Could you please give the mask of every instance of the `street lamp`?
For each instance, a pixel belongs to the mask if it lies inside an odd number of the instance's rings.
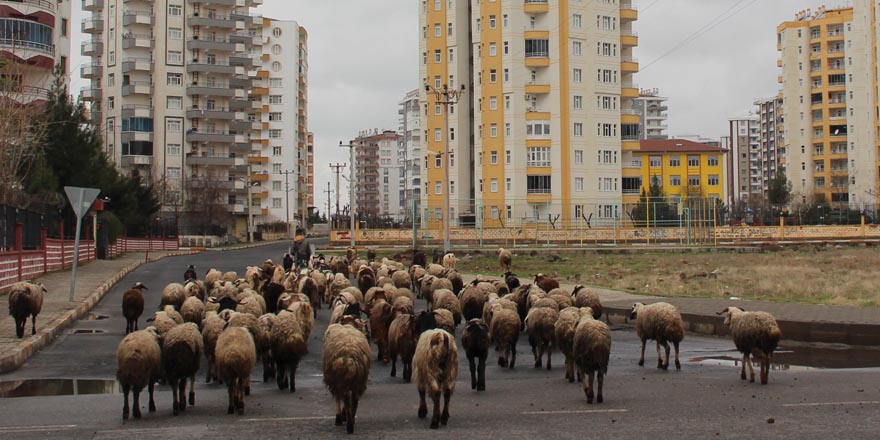
[[[355,146],[350,143],[348,144],[343,144],[341,140],[338,147],[343,148],[349,148],[350,152],[350,246],[355,248],[355,208],[356,204],[355,195],[355,158],[354,154],[355,150]]]
[[[435,94],[435,104],[443,104],[444,108],[444,132],[443,136],[444,142],[444,165],[443,163],[445,181],[444,200],[443,228],[444,246],[444,252],[447,253],[451,250],[450,241],[450,200],[451,196],[450,192],[449,141],[449,104],[456,105],[467,89],[463,83],[459,89],[451,89],[445,84],[438,90],[425,83],[425,92]]]

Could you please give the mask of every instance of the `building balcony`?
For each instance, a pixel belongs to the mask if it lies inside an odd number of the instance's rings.
[[[80,69],[80,74],[82,78],[93,79],[101,77],[103,72],[103,66],[99,63],[93,63],[89,64],[83,64]]]
[[[621,23],[629,22],[638,20],[638,11],[636,6],[632,4],[632,1],[622,0],[620,4],[620,17]]]
[[[251,35],[246,32],[241,32],[230,34],[228,38],[232,42],[242,44],[246,46],[259,45],[261,44],[261,37],[258,35]]]
[[[526,52],[525,57],[525,65],[528,67],[550,67],[550,59],[549,52],[543,51],[537,51],[535,52]]]
[[[126,10],[123,14],[123,26],[139,25],[143,25],[150,26],[153,24],[153,15],[151,11],[144,11]]]
[[[81,23],[81,32],[91,34],[102,33],[104,29],[104,22],[102,18],[84,18]]]
[[[100,56],[103,52],[103,43],[101,39],[92,39],[92,40],[81,42],[81,54],[84,56],[95,57]]]
[[[141,142],[153,142],[153,132],[131,131],[122,131],[121,137],[122,143]]]
[[[228,16],[218,15],[214,13],[203,13],[205,14],[193,15],[188,16],[188,24],[191,26],[199,26],[205,28],[240,29],[244,29],[244,21],[235,21],[234,18]],[[230,0],[233,7],[236,2],[235,0]],[[209,2],[198,2],[205,5]],[[213,1],[209,3],[217,3],[217,1]]]
[[[235,157],[223,156],[209,156],[206,152],[202,152],[201,155],[195,155],[192,153],[186,153],[185,164],[189,166],[197,165],[200,166],[217,166],[230,167],[235,165]]]
[[[548,0],[524,0],[524,12],[531,15],[549,13],[549,4]]]
[[[186,134],[186,140],[189,142],[205,142],[228,143],[232,143],[236,142],[236,134],[221,130],[208,130],[189,130]]]
[[[525,87],[525,93],[533,95],[544,94],[549,94],[551,91],[551,84],[544,84],[528,83]]]
[[[232,99],[229,104],[231,109],[238,110],[250,111],[255,110],[261,110],[263,106],[261,100],[254,100],[252,101],[245,98],[240,99]]]
[[[259,60],[250,56],[249,54],[245,53],[237,53],[229,56],[229,64],[237,66],[244,66],[245,68],[249,68],[258,67],[260,64]]]
[[[122,106],[122,111],[121,115],[123,119],[127,119],[136,117],[139,118],[153,118],[153,109],[150,105],[144,104],[140,105],[136,104],[127,104]]]
[[[153,71],[154,64],[152,60],[148,58],[125,58],[122,62],[122,72],[126,73],[134,71],[151,72]]]
[[[147,166],[151,166],[153,162],[153,157],[146,155],[123,155],[121,159],[121,167]]]
[[[122,96],[139,95],[151,95],[153,90],[152,82],[147,81],[133,81],[129,83],[122,86]]]
[[[102,10],[104,6],[104,0],[82,0],[82,10],[92,12],[96,12]],[[46,3],[50,11],[54,11],[54,7],[53,3],[47,0],[41,0],[40,3]]]
[[[637,84],[623,84],[621,88],[621,98],[639,98],[639,88]]]
[[[99,88],[83,87],[80,92],[80,98],[84,101],[100,102],[102,98],[102,90]]]
[[[123,35],[122,42],[122,49],[128,49],[137,48],[152,49],[154,45],[154,41],[152,36],[147,34],[141,34],[127,33]]]
[[[187,72],[212,73],[225,74],[230,75],[237,74],[236,66],[229,65],[228,63],[216,63],[218,62],[211,63],[199,62],[199,60],[194,60],[187,65]]]
[[[237,96],[235,92],[241,92],[244,90],[234,89],[225,84],[209,83],[202,82],[200,83],[192,83],[186,87],[186,94],[189,96],[197,95],[221,97],[230,97]]]
[[[235,130],[246,132],[246,131],[259,130],[263,128],[261,122],[257,121],[250,121],[244,118],[232,121],[230,124],[230,127]]]
[[[623,57],[621,60],[621,72],[628,72],[635,73],[639,71],[639,64],[637,58],[627,57]]]
[[[194,49],[207,50],[230,52],[241,52],[246,51],[245,44],[228,39],[217,38],[209,35],[194,35],[188,42],[187,49],[194,50]]]
[[[621,30],[621,43],[624,48],[638,46],[638,36],[635,32],[628,30]]]
[[[233,77],[229,79],[229,83],[230,87],[240,89],[249,89],[253,87],[253,80],[249,78],[243,78]]]
[[[186,113],[187,118],[200,119],[232,120],[243,119],[247,116],[241,112],[236,112],[228,108],[219,108],[221,107],[208,108],[190,107]]]

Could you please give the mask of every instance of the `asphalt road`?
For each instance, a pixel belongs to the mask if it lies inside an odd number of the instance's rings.
[[[360,404],[354,435],[365,438],[467,437],[522,438],[740,438],[744,437],[818,439],[875,439],[880,425],[880,369],[825,370],[782,366],[770,372],[770,385],[763,386],[740,381],[738,367],[717,357],[736,356],[731,341],[688,335],[682,345],[682,371],[661,371],[651,367],[637,367],[638,341],[631,328],[614,327],[611,367],[606,379],[603,404],[587,405],[581,386],[564,381],[562,354],[554,352],[552,371],[535,369],[526,336],[520,338],[516,368],[512,370],[498,368],[495,353],[490,354],[486,392],[470,391],[467,363],[462,351],[457,390],[452,399],[450,424],[436,432],[428,430],[428,421],[416,418],[418,395],[414,385],[389,376],[390,367],[373,361],[370,386]],[[239,438],[256,434],[266,438],[334,438],[344,436],[344,428],[333,425],[334,402],[321,383],[320,350],[329,312],[321,309],[307,355],[297,373],[297,392],[280,392],[273,383],[260,383],[261,367],[254,369],[252,394],[245,398],[245,416],[226,416],[227,393],[223,386],[203,384],[204,370],[198,375],[196,404],[179,417],[171,416],[171,395],[167,387],[159,386],[156,396],[158,413],[146,413],[146,396],[140,399],[145,418],[124,422],[121,418],[122,396],[118,393],[69,396],[0,398],[0,438],[79,438],[112,439],[133,435],[140,439]],[[14,373],[0,376],[0,382],[29,379],[100,379],[111,381],[115,378],[115,350],[124,333],[125,322],[120,313],[121,294],[138,280],[150,287],[146,309],[155,310],[163,285],[181,280],[187,264],[194,264],[201,275],[209,268],[240,271],[267,258],[280,259],[286,244],[232,252],[206,252],[196,256],[168,258],[141,267],[123,280],[93,311],[108,319],[78,322],[54,343]],[[646,364],[653,365],[653,349],[649,346]],[[105,333],[80,333],[99,329]]]

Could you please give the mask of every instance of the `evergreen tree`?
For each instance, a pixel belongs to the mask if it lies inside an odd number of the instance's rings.
[[[792,184],[787,178],[783,169],[779,168],[776,173],[773,179],[770,181],[768,193],[768,198],[771,205],[786,205],[791,200]]]

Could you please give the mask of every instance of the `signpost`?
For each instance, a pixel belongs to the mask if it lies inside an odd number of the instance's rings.
[[[100,189],[73,187],[65,186],[64,189],[73,210],[77,218],[75,237],[74,255],[69,296],[69,301],[73,302],[75,289],[76,274],[78,263],[79,249],[82,220],[83,216],[87,213],[100,192]]]

